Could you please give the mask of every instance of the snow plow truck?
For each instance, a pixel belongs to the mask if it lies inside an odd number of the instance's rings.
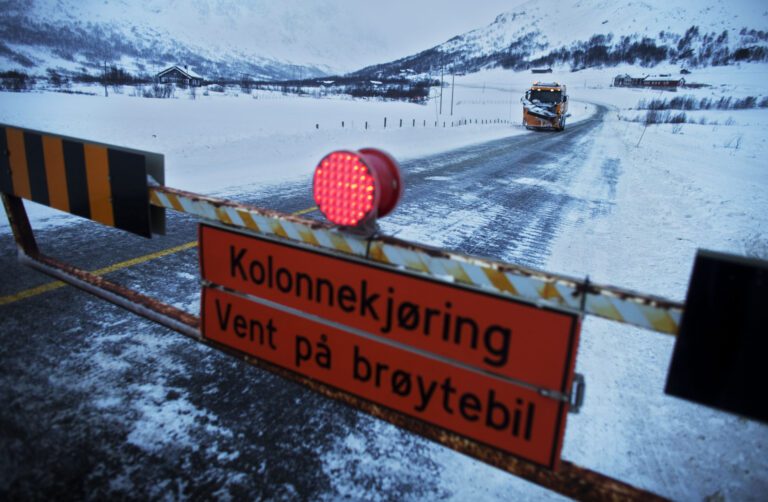
[[[553,129],[557,131],[564,130],[566,121],[568,105],[568,97],[566,91],[566,86],[555,82],[535,82],[521,100],[523,107],[523,116],[522,125],[528,129]]]

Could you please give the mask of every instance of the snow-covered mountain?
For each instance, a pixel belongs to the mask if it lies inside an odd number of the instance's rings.
[[[624,63],[652,66],[664,61],[690,66],[720,65],[746,60],[768,60],[768,4],[747,0],[670,0],[666,1],[610,0],[580,0],[574,3],[527,0],[518,3],[514,9],[501,14],[488,26],[473,30],[420,53],[389,63],[367,67],[355,73],[362,75],[387,75],[405,71],[436,74],[443,67],[462,72],[472,72],[484,68],[501,66],[516,69],[563,64],[575,69]]]
[[[361,67],[361,54],[366,54],[371,64],[381,61],[380,49],[388,43],[382,36],[405,38],[413,34],[397,25],[378,26],[372,19],[374,8],[342,0],[196,0],[0,0],[0,70],[18,70],[42,76],[50,69],[62,73],[100,73],[106,65],[137,75],[151,76],[171,64],[187,64],[206,78],[283,80],[315,77]],[[534,66],[566,65],[574,69],[628,63],[652,66],[663,61],[695,66],[768,59],[768,5],[752,0],[579,0],[570,3],[550,0],[510,0],[508,9],[487,26],[464,33],[430,49],[387,63],[366,67],[351,75],[377,78],[405,74],[437,74],[441,67],[465,73],[491,67],[525,69]],[[461,4],[441,6],[461,14]],[[430,20],[424,19],[423,30],[433,29]],[[413,16],[404,8],[401,17]]]
[[[172,64],[186,64],[207,78],[241,78],[246,75],[253,79],[290,79],[320,76],[330,72],[325,55],[312,51],[311,40],[301,39],[298,34],[307,33],[306,26],[313,15],[312,8],[308,6],[304,15],[289,18],[277,23],[263,20],[271,7],[268,1],[239,2],[232,0],[211,0],[192,3],[179,0],[0,0],[0,70],[19,70],[33,74],[45,74],[47,69],[68,72],[97,72],[104,64],[116,66],[135,75],[151,75]]]

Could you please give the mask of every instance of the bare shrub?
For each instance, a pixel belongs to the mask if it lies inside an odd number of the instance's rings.
[[[651,109],[646,114],[644,123],[647,125],[665,123],[669,121],[669,112]]]
[[[693,96],[679,96],[671,99],[668,104],[669,109],[684,110],[692,110],[697,109],[697,104]]]
[[[149,98],[159,98],[163,99],[172,98],[175,93],[175,88],[173,84],[165,84],[155,83],[150,86],[141,86],[140,90],[142,97]]]
[[[666,110],[648,110],[644,118],[639,121],[643,122],[645,125],[662,124],[670,123],[673,124],[695,123],[695,119],[689,119],[685,112],[673,114]],[[707,122],[702,118],[699,123],[704,124]]]
[[[665,99],[653,99],[649,101],[642,99],[638,102],[637,109],[656,110],[702,110],[717,109],[722,110],[745,109],[750,109],[758,107],[768,107],[768,97],[760,98],[753,96],[748,96],[744,98],[722,97],[718,99],[702,98],[698,101],[694,96],[688,95],[683,96],[677,96],[669,100]]]
[[[757,97],[749,96],[741,100],[737,100],[734,104],[734,109],[746,109],[755,108],[757,105]]]
[[[669,109],[668,103],[667,103],[666,99],[652,99],[647,105],[647,110],[662,110]]]
[[[719,100],[715,103],[714,108],[719,109],[729,109],[731,108],[731,104],[732,98],[730,97],[721,97],[720,100]]]
[[[669,123],[678,124],[682,124],[687,122],[687,118],[686,113],[682,112],[677,114],[669,116],[668,121]]]
[[[742,140],[742,135],[737,135],[724,144],[725,149],[726,148],[731,148],[735,150],[741,149],[740,148]]]

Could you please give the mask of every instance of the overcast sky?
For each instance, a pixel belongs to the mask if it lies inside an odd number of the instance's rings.
[[[489,25],[500,13],[513,10],[526,0],[63,0],[34,0],[34,17],[52,19],[66,18],[77,23],[93,22],[122,25],[131,30],[165,32],[184,43],[222,50],[237,49],[244,53],[298,63],[327,65],[336,70],[349,71],[415,54],[468,31]]]
[[[501,13],[514,9],[526,0],[197,0],[86,0],[95,9],[102,10],[107,5],[142,5],[145,13],[151,12],[149,22],[158,22],[175,33],[190,33],[189,41],[202,36],[208,46],[219,43],[259,51],[264,55],[303,64],[326,64],[338,70],[349,71],[373,64],[387,62],[425,50],[468,31],[489,25]]]
[[[143,36],[143,40],[176,41],[195,51],[232,57],[273,60],[303,65],[316,65],[329,72],[346,72],[408,56],[430,48],[471,30],[488,26],[501,13],[526,11],[543,16],[538,25],[554,44],[585,40],[598,30],[624,29],[642,32],[652,26],[654,37],[660,28],[675,30],[681,33],[692,24],[706,24],[720,30],[726,21],[747,26],[766,18],[765,0],[624,0],[618,1],[596,0],[565,3],[552,0],[25,0],[11,0],[0,15],[14,9],[36,20],[67,21],[86,26],[90,23],[103,24]],[[554,9],[566,11],[566,16],[548,15]],[[609,16],[613,19],[609,28],[604,26]]]
[[[215,0],[216,9],[221,13],[223,4],[230,13],[227,29],[218,29],[212,25],[209,17],[198,15],[188,20],[212,27],[220,38],[234,45],[238,44],[264,48],[265,52],[281,59],[302,63],[317,63],[330,65],[338,70],[347,71],[408,56],[437,45],[455,36],[490,24],[500,13],[512,10],[524,0],[250,0]],[[169,0],[173,2],[183,2],[187,0]],[[187,22],[182,14],[180,21]]]
[[[455,36],[490,24],[498,14],[514,9],[522,0],[386,0],[382,1],[360,0],[338,0],[349,12],[352,17],[359,19],[363,26],[371,22],[370,28],[383,40],[382,55],[387,60],[395,59],[421,51],[443,42]]]

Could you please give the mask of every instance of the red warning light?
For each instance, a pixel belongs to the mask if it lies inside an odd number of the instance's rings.
[[[386,215],[394,209],[402,192],[402,184],[399,168],[393,158],[381,150],[368,148],[357,151],[336,151],[324,157],[317,166],[314,173],[313,190],[314,199],[322,213],[333,223],[344,226],[354,226]]]

